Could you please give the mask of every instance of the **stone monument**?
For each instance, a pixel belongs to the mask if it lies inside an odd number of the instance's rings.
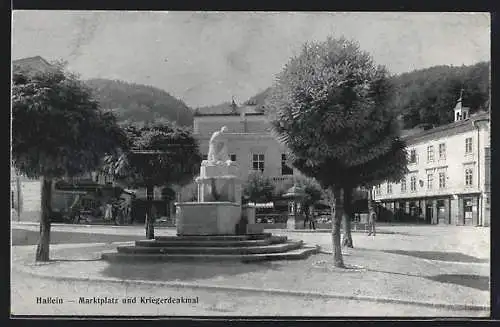
[[[241,196],[242,189],[238,165],[229,158],[227,149],[228,139],[226,133],[228,129],[224,126],[218,131],[214,132],[209,142],[209,149],[207,160],[202,161],[199,175],[195,180],[198,186],[198,202],[186,202],[176,203],[177,209],[176,225],[178,235],[233,235],[241,233],[241,225],[243,222],[246,226],[244,233],[255,233],[262,232],[255,223],[255,209],[245,207],[242,215]]]

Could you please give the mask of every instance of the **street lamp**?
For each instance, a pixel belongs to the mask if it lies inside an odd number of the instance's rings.
[[[287,229],[296,229],[297,225],[297,221],[298,211],[300,208],[300,200],[304,198],[306,194],[302,188],[298,186],[294,185],[289,189],[287,191],[282,197],[287,199],[291,199],[289,203],[289,214],[287,222]]]

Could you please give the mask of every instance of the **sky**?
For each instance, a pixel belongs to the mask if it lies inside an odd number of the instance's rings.
[[[79,74],[82,79],[107,78],[155,86],[182,100],[192,107],[212,105],[230,101],[233,95],[238,104],[270,86],[291,56],[297,55],[304,43],[310,41],[323,41],[329,36],[338,37],[343,36],[357,41],[362,49],[369,52],[377,64],[385,65],[391,72],[396,74],[437,65],[468,65],[490,59],[490,17],[488,13],[482,13],[332,12],[195,12],[59,11],[40,10],[36,11],[14,11],[12,22],[12,59],[40,56],[47,60],[66,60],[68,69]]]

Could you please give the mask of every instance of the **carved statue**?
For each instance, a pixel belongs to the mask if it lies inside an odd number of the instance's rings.
[[[208,158],[207,158],[209,162],[219,163],[222,162],[226,162],[230,160],[228,155],[227,144],[227,138],[225,134],[227,127],[223,126],[220,130],[213,133],[209,142],[209,147]]]

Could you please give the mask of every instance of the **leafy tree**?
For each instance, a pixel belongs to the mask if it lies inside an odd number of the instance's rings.
[[[309,208],[309,207],[314,205],[321,200],[323,191],[319,183],[313,178],[308,177],[300,175],[296,175],[298,176],[294,176],[294,184],[302,189],[305,195],[300,201],[301,207],[305,209]],[[306,210],[306,215],[309,215],[308,210]]]
[[[258,170],[250,172],[246,181],[243,186],[243,195],[250,201],[256,203],[266,203],[272,201],[274,189],[275,187],[271,180]]]
[[[50,240],[51,193],[53,181],[58,178],[78,176],[97,168],[105,154],[111,153],[127,139],[116,123],[114,115],[101,111],[98,103],[92,99],[90,90],[74,75],[67,72],[58,64],[46,72],[15,72],[13,76],[12,105],[12,150],[13,162],[18,171],[30,178],[42,178],[41,198],[40,237],[36,254],[36,261],[48,261]]]
[[[325,188],[329,188],[335,202],[335,212],[332,227],[332,238],[334,245],[334,264],[338,267],[344,267],[340,239],[340,222],[345,213],[346,232],[350,232],[350,218],[352,214],[352,192],[357,186],[373,185],[386,180],[400,180],[406,171],[406,154],[404,142],[399,139],[398,125],[395,113],[387,108],[393,92],[387,71],[384,67],[375,65],[368,53],[361,51],[356,43],[343,38],[339,39],[328,38],[325,42],[305,44],[300,54],[290,60],[278,76],[267,106],[268,113],[275,131],[283,143],[290,149],[294,166],[307,176],[313,177]]]
[[[153,125],[145,125],[138,127],[134,125],[129,125],[124,127],[129,139],[129,147],[119,155],[109,156],[105,159],[104,172],[112,175],[120,182],[131,187],[145,187],[147,195],[146,220],[146,236],[149,240],[154,238],[154,218],[151,214],[152,204],[155,186],[170,187],[177,185],[185,185],[191,182],[194,176],[198,173],[202,158],[199,152],[197,143],[189,129],[169,124],[157,124]],[[172,198],[172,192],[165,190],[163,197]]]

